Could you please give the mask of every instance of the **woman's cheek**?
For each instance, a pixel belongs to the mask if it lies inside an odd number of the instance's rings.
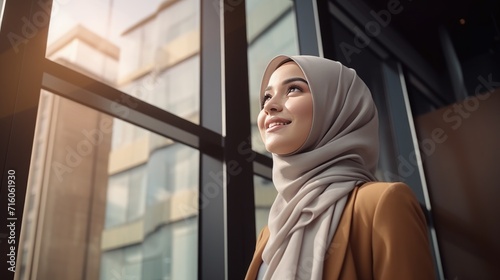
[[[264,128],[265,116],[263,113],[263,111],[262,111],[258,113],[257,123],[259,130],[262,130]]]

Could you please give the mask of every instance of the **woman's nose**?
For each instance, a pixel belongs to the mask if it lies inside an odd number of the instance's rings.
[[[276,96],[271,97],[265,104],[264,107],[264,111],[265,109],[266,113],[269,113],[273,111],[281,111],[283,106],[282,105],[280,100],[278,100],[278,96],[274,95]]]

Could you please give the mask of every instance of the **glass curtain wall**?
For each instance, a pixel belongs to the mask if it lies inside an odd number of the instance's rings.
[[[167,279],[175,275],[185,279],[196,279],[196,273],[191,268],[196,267],[197,213],[197,187],[198,151],[110,116],[48,92],[42,91],[35,140],[22,237],[22,268],[18,274],[18,279],[119,279],[124,276],[133,279]],[[140,132],[134,138],[126,137],[126,131]]]
[[[46,54],[47,58],[85,74],[92,73],[95,78],[130,95],[195,123],[199,123],[199,74],[199,51],[200,13],[198,0],[156,0],[145,3],[125,0],[111,0],[105,1],[94,0],[83,2],[74,1],[54,2]],[[183,94],[172,94],[176,91]]]
[[[120,98],[104,109],[108,114],[90,108],[43,89],[40,98],[21,239],[22,249],[19,256],[21,266],[15,279],[198,279],[198,220],[199,150],[123,120],[133,116],[140,100],[195,124],[199,123],[200,60],[199,56],[200,4],[197,0],[136,2],[135,1],[53,1],[46,56],[49,60],[122,92]],[[65,94],[71,98],[73,93],[66,90]]]

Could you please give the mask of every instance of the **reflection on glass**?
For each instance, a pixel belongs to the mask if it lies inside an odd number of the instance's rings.
[[[246,5],[248,53],[249,82],[252,128],[252,146],[255,151],[267,154],[259,135],[256,123],[257,115],[260,110],[259,93],[259,87],[264,70],[268,62],[275,56],[280,54],[293,55],[299,54],[297,32],[294,9],[293,11],[293,1],[283,0],[272,1],[256,0],[247,0]]]
[[[1,27],[3,19],[3,15],[5,2],[4,0],[0,0],[0,27]]]
[[[276,196],[277,192],[273,184],[270,180],[263,178],[259,176],[254,176],[254,187],[255,205],[256,227],[256,234],[259,234],[263,227],[267,225],[270,208]]]
[[[46,55],[49,59],[90,76],[153,105],[196,123],[199,122],[199,18],[199,0],[172,1],[168,0],[139,1],[125,0],[91,0],[87,1],[54,1]]]
[[[36,129],[21,237],[20,270],[16,275],[16,279],[174,279],[197,279],[198,158],[200,153],[196,150],[56,95],[42,91]]]

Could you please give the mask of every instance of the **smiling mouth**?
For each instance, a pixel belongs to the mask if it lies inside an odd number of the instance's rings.
[[[292,122],[274,122],[270,124],[268,128],[269,129],[274,128],[272,127],[283,126],[290,124]]]

